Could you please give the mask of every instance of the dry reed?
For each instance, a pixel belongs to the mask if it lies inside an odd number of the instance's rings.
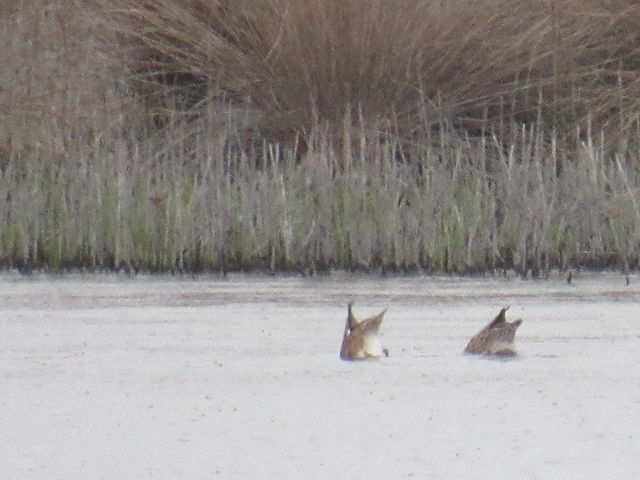
[[[578,266],[637,268],[640,261],[640,150],[637,143],[637,9],[631,0],[534,2],[507,0],[441,2],[362,0],[338,2],[269,1],[215,1],[101,2],[38,0],[0,6],[6,14],[0,23],[7,68],[1,72],[0,104],[8,106],[0,117],[0,218],[0,264],[6,267],[59,269],[72,268],[182,271],[252,269],[308,272],[342,269],[465,272],[512,268],[525,275]]]

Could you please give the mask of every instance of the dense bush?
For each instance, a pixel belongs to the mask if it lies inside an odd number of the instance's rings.
[[[306,131],[317,122],[339,123],[355,112],[365,120],[391,117],[401,128],[397,133],[409,136],[415,131],[448,121],[471,132],[509,126],[514,122],[537,122],[542,117],[549,127],[571,131],[575,125],[585,125],[589,114],[602,126],[614,119],[617,127],[627,127],[637,109],[636,94],[640,17],[633,0],[598,1],[594,0],[487,0],[483,1],[453,0],[447,2],[418,0],[328,0],[314,3],[305,0],[249,1],[160,0],[155,2],[121,0],[112,18],[126,45],[132,48],[130,67],[153,85],[171,88],[191,106],[221,96],[259,111],[263,130],[272,133]]]

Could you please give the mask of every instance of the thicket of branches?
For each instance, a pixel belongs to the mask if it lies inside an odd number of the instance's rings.
[[[637,120],[640,12],[634,0],[487,0],[483,1],[361,0],[309,2],[304,0],[222,0],[212,1],[190,0],[143,2],[135,0],[119,0],[111,10],[111,26],[120,33],[117,49],[127,48],[129,66],[153,93],[170,91],[190,106],[223,98],[257,111],[262,132],[273,134],[307,131],[319,122],[340,123],[346,114],[361,116],[365,123],[381,118],[393,119],[400,135],[410,136],[447,121],[464,131],[499,130],[516,123],[540,122],[567,133],[590,122],[609,132],[625,132]],[[162,97],[155,97],[156,107],[162,105]]]

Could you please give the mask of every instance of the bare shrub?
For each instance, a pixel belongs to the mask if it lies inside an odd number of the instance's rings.
[[[133,68],[150,80],[176,87],[193,104],[211,92],[244,102],[265,113],[264,130],[282,131],[307,129],[315,122],[340,123],[349,105],[366,119],[391,115],[416,119],[419,106],[428,106],[428,122],[439,122],[443,116],[460,118],[483,107],[511,100],[515,91],[534,87],[534,71],[543,59],[551,55],[547,39],[551,27],[547,2],[523,2],[511,0],[491,0],[487,2],[402,0],[391,2],[380,0],[362,0],[311,2],[300,0],[259,2],[247,0],[202,2],[197,0],[159,1],[152,4],[129,0],[122,0],[116,16],[121,34],[137,48]]]
[[[149,3],[132,0],[118,0],[115,11],[109,2],[115,26],[130,49],[133,69],[144,80],[147,92],[177,92],[187,107],[220,95],[261,112],[259,128],[274,139],[287,138],[287,132],[309,131],[310,126],[327,122],[337,131],[345,116],[356,112],[366,121],[380,117],[393,118],[400,134],[410,137],[447,120],[466,132],[501,131],[515,122],[537,123],[541,118],[551,127],[571,132],[578,123],[584,128],[588,118],[603,126],[616,114],[636,109],[628,94],[636,87],[628,69],[637,70],[637,7],[632,0],[598,1],[557,0],[553,1],[490,0],[486,1],[361,0],[310,2],[303,0],[237,1],[165,0]]]

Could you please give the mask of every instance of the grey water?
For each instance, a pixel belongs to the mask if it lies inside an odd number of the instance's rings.
[[[168,276],[70,275],[61,276],[4,274],[0,281],[0,479],[106,478],[129,479],[292,478],[555,478],[634,478],[640,475],[637,453],[640,404],[640,280],[613,273],[576,275],[570,285],[559,275],[546,280],[483,277],[381,277],[337,273],[317,278],[253,276],[180,278]],[[358,316],[366,316],[388,308],[381,331],[382,344],[390,350],[390,358],[346,363],[337,358],[348,301]],[[519,356],[506,361],[462,354],[466,341],[508,304],[507,319],[523,318],[516,340]]]

